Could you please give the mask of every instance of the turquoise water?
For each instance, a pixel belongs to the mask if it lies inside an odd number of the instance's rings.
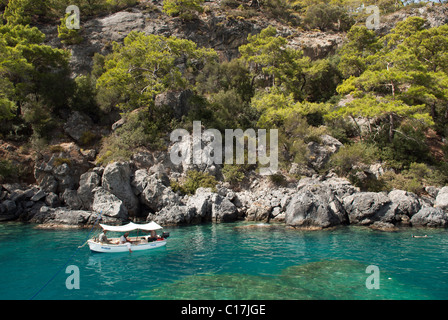
[[[67,290],[65,267],[34,299],[448,299],[448,230],[412,229],[391,233],[353,227],[322,231],[304,231],[288,230],[283,227],[269,228],[244,228],[248,223],[209,224],[164,229],[172,234],[166,247],[143,252],[115,254],[92,254],[86,246],[74,252],[85,240],[90,230],[49,230],[35,229],[33,225],[11,223],[0,225],[0,299],[30,299],[46,284],[74,253],[69,265],[78,266],[80,273],[80,289]],[[376,265],[380,270],[379,284],[381,289],[367,289],[365,283],[370,274],[365,272],[368,265]],[[429,238],[412,238],[410,234],[428,234]]]

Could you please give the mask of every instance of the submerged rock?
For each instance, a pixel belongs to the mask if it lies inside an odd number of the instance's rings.
[[[370,276],[366,272],[367,264],[351,260],[322,260],[320,261],[291,266],[283,270],[278,274],[267,276],[234,273],[216,274],[211,273],[187,276],[173,282],[167,283],[161,286],[141,292],[140,299],[172,299],[177,300],[181,299],[196,300],[207,299],[256,300],[260,299],[273,300],[311,300],[324,299],[328,300],[351,299],[401,299],[405,292],[406,286],[395,281],[387,271],[381,270],[378,280],[380,284],[379,289],[366,289],[366,279]],[[425,296],[416,291],[414,296]],[[396,290],[402,286],[404,290]]]

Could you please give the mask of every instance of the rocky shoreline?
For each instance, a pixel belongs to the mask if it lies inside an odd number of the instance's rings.
[[[318,230],[346,225],[359,225],[387,231],[394,231],[401,227],[428,227],[443,228],[448,227],[448,188],[426,187],[427,194],[420,197],[412,193],[396,189],[390,192],[362,192],[348,181],[330,173],[325,176],[314,175],[276,187],[268,178],[259,176],[253,171],[250,184],[245,190],[233,191],[227,183],[219,183],[215,191],[208,188],[199,188],[194,195],[184,195],[174,192],[170,186],[170,178],[181,175],[183,169],[172,167],[163,155],[158,161],[152,154],[141,154],[128,162],[115,162],[103,167],[94,167],[81,174],[66,163],[56,164],[58,158],[54,154],[49,160],[36,163],[35,170],[38,185],[26,186],[15,184],[3,184],[0,193],[0,221],[20,221],[38,224],[42,228],[90,227],[101,214],[101,223],[120,224],[130,220],[141,221],[155,221],[164,226],[196,224],[208,222],[219,223],[241,220],[280,223],[290,227],[309,230]],[[203,170],[216,171],[216,168],[204,167]]]

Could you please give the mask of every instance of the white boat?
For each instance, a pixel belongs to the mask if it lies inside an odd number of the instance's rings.
[[[120,245],[120,238],[108,238],[108,242],[100,242],[98,238],[89,239],[87,242],[91,251],[105,253],[113,253],[148,250],[161,247],[166,245],[169,234],[164,232],[162,235],[158,235],[155,237],[151,237],[151,235],[146,235],[134,237],[130,237],[126,238],[131,242],[121,243]],[[114,232],[128,232],[136,230],[151,231],[155,231],[163,229],[161,226],[154,222],[146,223],[148,224],[137,224],[130,222],[131,223],[121,226],[112,226],[101,224],[100,225],[103,230]]]

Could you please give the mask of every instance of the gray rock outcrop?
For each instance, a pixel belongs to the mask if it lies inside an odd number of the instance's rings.
[[[383,193],[367,192],[360,192],[344,198],[343,204],[349,218],[350,224],[369,225],[377,221],[389,222],[393,217],[393,212],[390,210],[391,206],[391,202],[387,195]]]
[[[428,207],[423,208],[417,213],[413,215],[410,221],[412,226],[419,227],[448,227],[448,214],[440,208]]]
[[[292,198],[286,210],[285,223],[289,226],[308,229],[319,229],[326,228],[348,223],[348,218],[343,206],[339,200],[328,186],[319,185],[315,186],[311,185],[302,189],[296,194]]]
[[[105,216],[111,217],[118,220],[125,221],[128,219],[128,211],[123,201],[107,190],[101,187],[93,189],[94,197],[92,205],[92,210]]]
[[[79,183],[79,186],[77,190],[77,194],[82,204],[82,208],[86,210],[90,210],[92,206],[94,195],[93,190],[98,187],[101,183],[101,176],[97,172],[93,171],[89,171],[81,175]]]
[[[138,216],[140,210],[140,206],[139,202],[132,189],[131,182],[131,171],[130,166],[128,162],[115,162],[106,166],[103,173],[102,178],[102,187],[109,192],[114,195],[119,199],[122,200],[130,216]]]

